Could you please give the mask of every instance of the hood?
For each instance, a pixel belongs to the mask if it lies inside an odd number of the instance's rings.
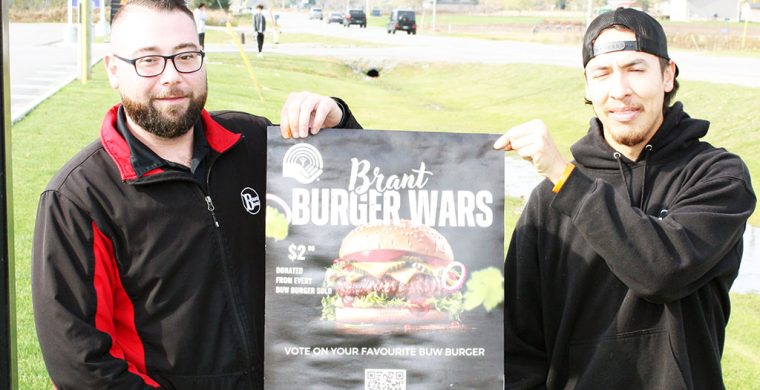
[[[648,157],[648,163],[653,164],[679,156],[680,151],[685,150],[707,134],[709,122],[704,120],[694,119],[684,112],[682,102],[677,102],[668,109],[661,126],[649,143],[652,147]],[[587,168],[594,169],[611,169],[618,170],[618,163],[614,156],[615,151],[604,139],[602,123],[595,117],[591,119],[588,133],[571,147],[572,154],[576,162]],[[634,163],[623,156],[619,157],[628,163]],[[643,152],[638,160],[643,159]]]

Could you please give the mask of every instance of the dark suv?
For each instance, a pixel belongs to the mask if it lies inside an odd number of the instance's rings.
[[[361,28],[366,28],[367,20],[366,13],[362,10],[349,10],[344,16],[343,23],[344,27],[348,27],[353,24],[358,24]]]
[[[416,34],[416,29],[415,12],[411,10],[400,10],[396,9],[391,12],[388,23],[387,28],[387,33],[394,33],[398,30],[406,31],[408,35],[409,34]]]

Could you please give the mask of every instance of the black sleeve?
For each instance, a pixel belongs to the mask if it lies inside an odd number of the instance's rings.
[[[114,317],[106,311],[99,311],[95,284],[104,282],[96,276],[95,263],[98,230],[87,213],[56,191],[47,191],[41,195],[33,240],[32,267],[32,296],[36,329],[43,357],[51,380],[57,389],[153,389],[160,386],[145,374],[140,374],[139,363],[129,362],[125,359],[121,349],[104,329],[114,322]]]
[[[690,295],[730,267],[738,268],[738,264],[721,264],[724,259],[734,259],[728,255],[741,241],[747,220],[754,210],[756,199],[751,187],[747,168],[738,157],[726,153],[725,157],[709,166],[700,168],[704,173],[683,188],[675,202],[668,207],[668,215],[663,218],[648,215],[630,204],[629,200],[602,179],[590,177],[579,169],[575,169],[552,202],[552,207],[571,218],[573,224],[581,233],[586,241],[604,260],[615,275],[640,297],[654,303],[668,303]]]
[[[336,102],[340,108],[343,113],[342,119],[339,124],[335,126],[335,128],[358,129],[362,129],[362,127],[357,120],[353,115],[349,107],[346,102],[341,99],[336,97],[332,97]]]

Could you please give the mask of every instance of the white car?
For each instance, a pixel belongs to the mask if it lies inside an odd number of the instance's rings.
[[[311,8],[309,12],[309,19],[315,19],[322,20],[323,18],[323,13],[321,8]]]

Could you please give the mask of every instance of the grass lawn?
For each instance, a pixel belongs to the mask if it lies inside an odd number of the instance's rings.
[[[482,132],[500,133],[511,126],[536,117],[544,118],[563,150],[585,133],[591,110],[583,107],[583,80],[579,71],[565,68],[533,65],[413,65],[385,69],[379,79],[365,79],[363,74],[340,62],[273,55],[260,59],[250,56],[266,100],[260,101],[238,55],[210,53],[209,58],[209,109],[235,109],[263,115],[279,123],[279,108],[290,91],[309,90],[345,98],[365,128],[404,129],[427,131]],[[19,370],[21,389],[51,388],[37,345],[32,314],[30,290],[30,260],[32,233],[38,196],[52,175],[76,152],[96,138],[104,112],[119,99],[117,94],[108,87],[102,67],[98,65],[89,84],[73,83],[45,102],[13,127],[13,174]],[[756,113],[757,89],[685,81],[679,96],[692,116],[709,118],[714,126],[707,139],[743,156],[756,177],[755,190],[760,194],[760,118]],[[733,295],[734,303],[724,357],[726,385],[732,389],[752,389],[760,382],[760,295]],[[509,200],[505,213],[509,232],[520,210],[520,201]],[[760,213],[755,213],[753,223],[760,226]]]

